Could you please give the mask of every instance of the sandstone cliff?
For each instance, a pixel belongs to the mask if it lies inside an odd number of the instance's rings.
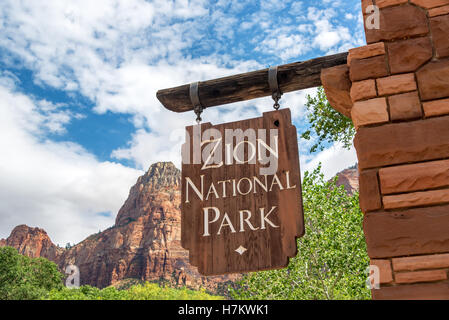
[[[181,247],[180,241],[181,233],[180,192],[181,172],[171,163],[156,163],[149,168],[148,172],[138,178],[137,182],[131,189],[128,198],[118,213],[114,226],[102,232],[93,235],[69,249],[64,249],[54,245],[44,230],[23,225],[17,226],[6,240],[0,240],[0,246],[8,245],[17,248],[20,253],[32,257],[44,257],[56,262],[63,271],[68,264],[76,264],[80,269],[81,283],[101,287],[112,285],[129,278],[152,281],[162,281],[177,285],[198,288],[202,287],[217,293],[228,282],[237,279],[238,275],[203,277],[188,262],[188,252]],[[350,194],[358,189],[358,171],[356,167],[344,170],[338,174],[337,184],[343,185]]]
[[[358,169],[357,165],[354,166],[346,169],[342,171],[337,174],[337,179],[336,184],[339,186],[343,185],[348,194],[352,194],[358,191],[359,189],[359,176]]]
[[[65,250],[54,245],[45,231],[39,228],[31,228],[25,225],[19,225],[13,229],[10,235],[6,240],[2,239],[0,242],[0,246],[10,246],[18,249],[18,253],[31,257],[44,257],[51,260],[57,261]]]
[[[140,177],[135,185],[131,188],[129,196],[120,210],[117,216],[115,225],[100,233],[92,235],[80,243],[67,250],[55,246],[44,231],[40,229],[23,226],[16,227],[4,244],[17,248],[20,253],[34,257],[42,256],[54,261],[63,269],[70,264],[74,264],[80,268],[81,284],[88,284],[99,287],[104,287],[118,282],[123,279],[134,278],[141,280],[170,282],[175,285],[184,285],[194,288],[202,287],[215,292],[219,291],[225,282],[234,280],[239,276],[233,275],[210,277],[203,277],[188,262],[188,252],[181,247],[180,240],[181,233],[180,194],[180,184],[181,172],[171,163],[157,163],[152,165],[146,174]]]

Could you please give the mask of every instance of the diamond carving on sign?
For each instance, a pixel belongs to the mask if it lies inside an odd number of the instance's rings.
[[[240,247],[235,250],[235,251],[241,255],[246,251],[248,250],[242,246],[238,246]]]
[[[291,113],[288,108],[276,111],[265,112],[262,117],[215,125],[208,123],[186,127],[186,141],[182,147],[181,242],[183,247],[188,250],[190,265],[197,266],[200,274],[208,276],[285,268],[288,264],[288,259],[297,256],[297,244],[296,239],[304,234],[304,220],[303,215],[297,131],[291,120]]]

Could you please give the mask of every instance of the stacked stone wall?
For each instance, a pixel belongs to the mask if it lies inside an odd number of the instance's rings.
[[[322,82],[331,104],[338,112],[351,117],[357,131],[354,141],[359,163],[360,205],[364,215],[364,230],[371,264],[379,266],[381,287],[372,291],[373,299],[449,299],[449,43],[449,0],[362,0],[362,9],[366,20],[369,16],[365,9],[371,5],[378,6],[380,14],[380,29],[365,29],[367,45],[349,51],[347,66],[339,66],[322,71]]]

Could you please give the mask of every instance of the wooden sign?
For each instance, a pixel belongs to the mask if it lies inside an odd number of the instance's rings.
[[[304,234],[304,228],[298,146],[296,128],[291,122],[290,109],[264,113],[263,117],[212,126],[207,123],[186,128],[186,141],[182,149],[183,160],[182,171],[182,246],[189,251],[190,262],[202,275],[213,275],[273,269],[287,267],[289,258],[297,255],[297,246],[296,239]]]

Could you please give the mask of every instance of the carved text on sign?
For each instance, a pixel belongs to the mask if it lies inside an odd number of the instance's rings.
[[[200,273],[207,275],[264,270],[285,267],[288,263],[288,258],[295,256],[297,251],[296,238],[304,234],[300,176],[296,128],[291,124],[290,110],[284,110],[264,113],[263,117],[213,126],[209,123],[187,127],[187,140],[183,147],[182,184],[182,244],[189,252],[191,264],[198,267]]]

